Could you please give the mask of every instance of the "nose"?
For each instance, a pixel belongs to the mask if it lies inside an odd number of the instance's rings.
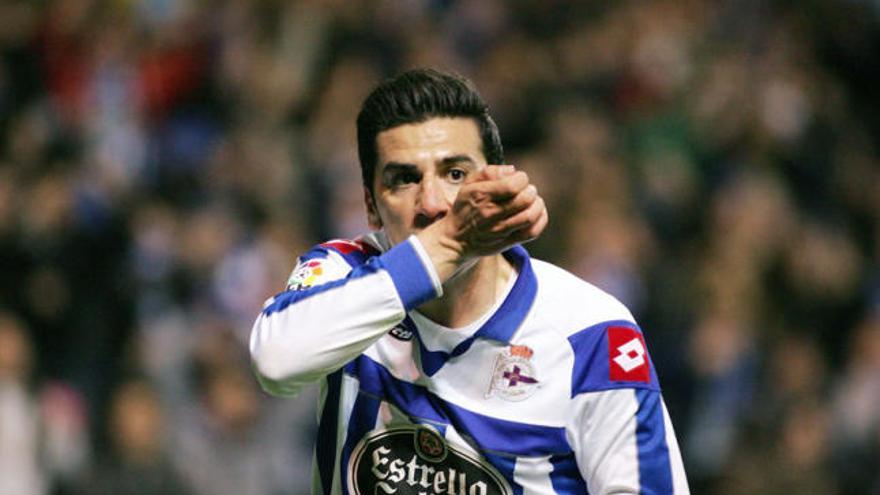
[[[421,182],[416,213],[415,223],[417,228],[423,228],[445,216],[451,206],[446,196],[445,191],[439,179],[435,177],[425,177]]]

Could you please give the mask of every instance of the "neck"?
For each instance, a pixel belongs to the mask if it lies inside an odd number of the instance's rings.
[[[444,296],[426,303],[418,308],[419,312],[440,325],[452,328],[462,327],[475,321],[493,306],[503,295],[508,282],[515,272],[514,267],[501,254],[480,258],[477,263],[451,278],[443,286]]]

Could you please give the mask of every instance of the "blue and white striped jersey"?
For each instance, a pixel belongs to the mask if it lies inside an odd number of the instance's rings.
[[[336,241],[317,246],[299,259],[286,291],[270,299],[254,324],[250,345],[258,377],[266,390],[277,395],[294,395],[304,384],[322,379],[313,494],[524,494],[689,493],[675,436],[642,333],[628,310],[614,298],[557,267],[531,258],[518,246],[503,254],[518,271],[505,297],[485,317],[464,329],[444,329],[413,309],[443,292],[432,265],[415,237],[391,249],[383,249],[379,237],[371,235],[356,241]]]

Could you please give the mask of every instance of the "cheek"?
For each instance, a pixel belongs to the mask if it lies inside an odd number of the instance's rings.
[[[384,201],[378,205],[378,209],[384,223],[389,224],[398,225],[407,223],[412,216],[412,208],[408,208],[406,201]]]
[[[450,183],[444,184],[444,195],[448,203],[451,205],[454,201],[459,191],[462,186],[460,183],[456,184]]]

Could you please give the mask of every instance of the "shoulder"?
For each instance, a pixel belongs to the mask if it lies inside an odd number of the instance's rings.
[[[372,257],[380,254],[380,250],[371,242],[370,238],[365,236],[355,239],[334,239],[326,241],[313,247],[303,255],[299,257],[299,261],[314,259],[321,259],[333,257],[344,261],[351,266],[357,266],[365,262]]]
[[[369,238],[365,236],[357,239],[333,239],[314,246],[297,258],[296,264],[288,279],[287,288],[296,290],[310,287],[327,281],[344,277],[350,270],[365,263],[371,258],[380,254],[379,248],[371,242]]]
[[[538,283],[538,291],[536,302],[543,313],[543,317],[555,320],[553,326],[563,332],[567,337],[585,328],[604,322],[620,321],[635,324],[633,316],[627,307],[612,295],[557,266],[537,259],[532,259],[532,264]]]
[[[538,295],[536,299],[536,309],[543,328],[551,328],[558,334],[572,354],[572,396],[585,392],[621,388],[643,388],[654,389],[658,387],[656,375],[650,360],[643,334],[629,309],[615,297],[559,267],[539,260],[531,260],[538,282]]]

